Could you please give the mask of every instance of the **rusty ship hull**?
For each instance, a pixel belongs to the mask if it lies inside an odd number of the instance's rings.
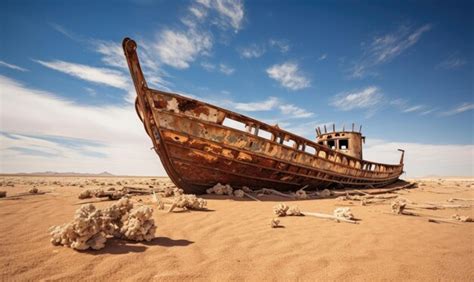
[[[133,40],[126,38],[122,43],[130,71],[137,93],[136,110],[168,175],[175,184],[186,192],[200,194],[217,183],[229,184],[235,187],[247,186],[252,188],[269,187],[279,190],[294,190],[305,186],[321,188],[333,186],[383,186],[396,181],[403,171],[403,163],[392,165],[369,162],[331,149],[316,142],[298,136],[279,128],[216,106],[176,94],[148,88],[141,69],[136,49],[137,45]],[[247,130],[240,130],[226,125],[228,121],[244,124]],[[293,146],[286,145],[291,139]],[[266,137],[262,137],[262,132],[267,132]]]

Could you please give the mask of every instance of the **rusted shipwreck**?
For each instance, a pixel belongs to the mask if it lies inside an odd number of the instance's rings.
[[[168,175],[175,184],[186,192],[200,194],[218,182],[238,187],[246,186],[254,188],[270,187],[279,190],[294,190],[305,186],[322,188],[332,186],[383,186],[396,181],[403,171],[403,150],[399,165],[391,165],[367,161],[362,159],[362,144],[365,138],[360,131],[348,130],[336,131],[316,129],[317,141],[311,141],[279,128],[231,111],[203,102],[176,94],[148,88],[140,66],[136,42],[126,37],[123,41],[123,47],[137,94],[135,105],[137,113],[153,143],[153,148],[159,156]],[[235,124],[241,124],[244,130],[235,129]]]

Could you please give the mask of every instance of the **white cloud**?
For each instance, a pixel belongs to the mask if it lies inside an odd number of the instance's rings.
[[[264,46],[260,46],[256,44],[253,44],[247,47],[239,48],[238,51],[241,57],[249,59],[252,58],[257,58],[262,56],[265,52],[265,48]]]
[[[201,66],[207,71],[214,71],[216,67],[214,64],[207,62],[201,62]]]
[[[226,75],[230,75],[234,73],[235,71],[235,69],[229,66],[222,63],[220,64],[219,65],[219,71],[225,74]]]
[[[33,60],[36,62],[46,67],[56,70],[87,81],[105,85],[126,90],[130,88],[129,81],[128,77],[125,77],[122,72],[105,68],[100,68],[57,60],[48,62],[40,60]]]
[[[315,113],[310,112],[295,105],[287,103],[275,97],[268,97],[266,100],[254,102],[244,103],[240,102],[226,101],[225,105],[227,105],[237,110],[249,112],[268,111],[279,109],[280,113],[284,115],[284,120],[306,118],[311,117]]]
[[[400,155],[397,149],[405,149],[405,166],[406,176],[411,177],[420,177],[433,175],[442,176],[474,176],[473,166],[474,168],[474,145],[470,145],[448,144],[444,145],[402,142],[391,142],[387,140],[375,140],[367,139],[367,144],[364,150],[364,158],[370,160],[378,162],[395,164],[399,163]]]
[[[94,51],[104,56],[101,59],[104,64],[114,67],[119,67],[117,68],[128,70],[128,66],[125,58],[123,50],[121,45],[115,42],[109,41],[94,41],[93,43],[94,47]]]
[[[412,106],[404,110],[403,112],[407,113],[412,112],[419,111],[425,108],[425,106],[423,105],[415,105],[417,106]]]
[[[443,61],[437,65],[437,68],[441,68],[451,70],[460,68],[467,64],[467,61],[463,58],[459,57],[457,54],[453,54],[451,55]]]
[[[448,111],[441,113],[441,115],[445,116],[449,116],[459,114],[464,112],[469,111],[474,109],[474,104],[472,103],[464,103]]]
[[[204,33],[191,29],[186,32],[166,29],[160,34],[158,39],[154,46],[162,62],[178,69],[183,69],[188,68],[190,63],[194,61],[198,55],[207,54],[213,44],[211,34]]]
[[[283,104],[285,105],[280,105],[279,108],[284,115],[287,115],[291,117],[289,118],[305,118],[313,116],[313,113],[307,111],[294,105],[288,104]]]
[[[373,108],[378,105],[383,101],[383,95],[377,87],[373,86],[371,86],[359,91],[353,91],[339,94],[333,97],[330,104],[340,110],[347,111],[355,109],[368,109]]]
[[[326,59],[327,58],[327,54],[325,53],[326,54],[322,54],[318,59],[318,61],[322,61]]]
[[[270,46],[278,48],[281,53],[286,53],[290,50],[290,46],[289,43],[283,40],[270,39],[269,42]]]
[[[431,29],[431,24],[426,24],[414,30],[412,28],[404,26],[400,27],[396,32],[390,33],[379,37],[375,37],[371,43],[365,46],[364,55],[350,70],[350,76],[356,78],[364,77],[373,67],[390,61],[417,43],[423,34]]]
[[[298,90],[306,88],[310,86],[310,80],[299,70],[299,66],[295,63],[287,62],[282,64],[276,64],[268,68],[266,71],[269,77],[279,82],[282,86],[291,90]]]
[[[234,103],[233,106],[238,110],[247,111],[251,112],[252,111],[268,111],[273,109],[280,104],[278,98],[274,97],[269,97],[267,100],[263,101],[247,103]]]
[[[150,140],[144,131],[143,126],[136,115],[133,105],[127,104],[123,106],[91,106],[79,105],[56,96],[51,93],[27,87],[12,79],[0,75],[0,94],[1,98],[0,125],[3,132],[21,135],[21,141],[1,139],[2,149],[0,155],[2,172],[39,171],[67,171],[98,172],[106,170],[118,174],[155,175],[164,175],[164,171],[157,156],[148,149],[152,146]],[[38,137],[28,139],[24,136],[55,136],[61,139],[67,138],[87,141],[87,143],[97,143],[101,146],[86,145],[81,151],[56,142],[47,142]],[[11,148],[14,147],[23,151],[33,150],[48,155],[55,155],[46,157],[39,154],[28,154]],[[101,154],[103,157],[92,156],[86,152]]]
[[[218,16],[218,20],[216,22],[220,27],[224,29],[229,28],[233,28],[237,32],[241,29],[244,17],[244,6],[241,0],[212,0],[210,1],[197,1],[205,6],[217,12]]]
[[[3,61],[0,61],[0,66],[3,66],[11,69],[20,71],[25,72],[29,70],[24,68],[23,68],[16,65],[10,64]]]

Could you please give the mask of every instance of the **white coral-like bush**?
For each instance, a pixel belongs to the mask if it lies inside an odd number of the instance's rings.
[[[73,221],[59,226],[54,226],[50,228],[50,233],[52,237],[51,242],[55,245],[63,245],[78,250],[83,250],[92,249],[96,250],[104,248],[107,238],[112,236],[137,241],[150,240],[154,238],[156,227],[152,218],[153,209],[146,206],[136,206],[127,198],[122,198],[118,202],[103,210],[97,209],[93,204],[84,205],[76,211],[75,216]]]
[[[213,193],[217,195],[232,195],[233,193],[233,189],[229,184],[225,185],[220,184],[222,183],[218,183],[214,186],[206,190],[207,194],[211,194]]]
[[[298,206],[292,206],[286,211],[286,215],[289,216],[299,216],[303,215],[300,210]]]
[[[297,199],[307,199],[308,197],[308,196],[305,190],[301,189],[300,189],[296,191],[295,195]]]
[[[152,220],[153,209],[147,206],[140,206],[133,209],[128,213],[123,216],[121,220],[122,225],[120,229],[120,233],[121,237],[127,239],[137,241],[151,241],[155,236],[156,227],[153,218]]]
[[[207,206],[207,201],[201,198],[196,197],[194,194],[190,194],[186,195],[182,195],[178,196],[173,199],[172,205],[168,211],[169,212],[171,212],[176,207],[184,209],[203,209]]]
[[[330,190],[326,189],[324,189],[324,190],[318,193],[318,197],[319,196],[323,198],[326,198],[331,196],[332,194],[332,192]]]
[[[53,226],[50,230],[52,237],[51,242],[55,245],[62,245],[79,250],[85,250],[91,248],[96,250],[104,248],[107,234],[105,231],[110,229],[104,226],[111,224],[110,220],[106,217],[103,217],[102,212],[96,208],[91,204],[83,206],[76,211],[74,219],[72,222],[59,226]]]
[[[353,214],[350,208],[346,207],[339,207],[341,208],[336,208],[333,213],[334,216],[338,218],[342,218],[350,220],[355,218],[354,217]]]
[[[280,220],[277,218],[273,218],[270,223],[270,226],[273,228],[277,228],[281,225],[278,224],[280,224]]]
[[[246,193],[242,190],[238,189],[239,190],[234,190],[234,196],[239,198],[243,198],[245,194]]]
[[[279,204],[273,207],[273,210],[274,214],[280,217],[288,215],[285,213],[287,212],[289,208],[286,204],[282,203]]]
[[[467,216],[461,216],[457,214],[455,214],[451,217],[454,219],[462,222],[473,222],[473,219],[471,217]]]

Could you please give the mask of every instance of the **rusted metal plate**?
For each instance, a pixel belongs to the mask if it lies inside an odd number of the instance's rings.
[[[344,132],[334,138],[338,147],[340,138],[352,139],[351,150],[334,150],[328,147],[329,133],[322,134],[318,133],[319,144],[278,128],[236,113],[199,101],[171,93],[149,89],[142,74],[137,55],[135,42],[126,38],[123,43],[124,50],[137,93],[136,109],[170,178],[175,184],[189,193],[203,193],[205,189],[219,182],[235,186],[268,187],[281,190],[296,189],[304,185],[321,188],[333,185],[360,186],[372,185],[377,186],[385,185],[396,181],[403,170],[403,163],[396,165],[379,164],[362,160],[362,136],[358,133]],[[224,125],[227,119],[245,124],[247,130],[240,130]],[[257,134],[265,130],[272,137],[262,137]],[[288,141],[294,142],[292,146],[288,146]],[[307,148],[312,148],[312,153],[308,152]]]

